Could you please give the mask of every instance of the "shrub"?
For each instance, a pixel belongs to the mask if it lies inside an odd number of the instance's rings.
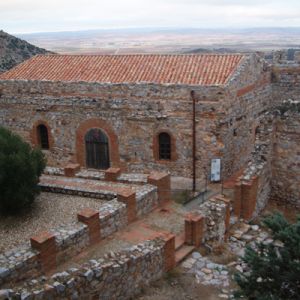
[[[281,246],[277,246],[273,243],[266,245],[262,243],[257,243],[257,251],[249,246],[246,250],[243,259],[249,268],[249,272],[236,274],[235,279],[241,289],[235,293],[235,298],[266,300],[278,299],[299,299],[300,295],[300,216],[295,224],[291,224],[284,218],[282,214],[277,213],[264,219],[264,224],[271,229],[273,238],[281,242]]]
[[[33,202],[35,198],[39,193],[39,186],[38,188],[39,177],[45,168],[46,162],[43,154],[40,149],[32,149],[30,145],[22,140],[19,136],[0,126],[0,214],[16,214],[29,207]]]

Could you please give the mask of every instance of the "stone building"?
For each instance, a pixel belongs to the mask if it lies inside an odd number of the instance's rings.
[[[120,167],[123,171],[143,173],[154,170],[169,171],[176,186],[191,188],[193,180],[197,185],[197,189],[201,189],[209,176],[211,160],[220,157],[222,168],[222,178],[226,179],[244,167],[250,159],[258,126],[266,111],[271,107],[273,102],[271,76],[271,68],[259,55],[220,54],[206,55],[109,55],[87,56],[57,55],[39,55],[0,75],[0,124],[12,129],[34,145],[39,145],[46,153],[49,166],[63,166],[70,162],[80,163],[81,167],[103,169],[110,167]]]

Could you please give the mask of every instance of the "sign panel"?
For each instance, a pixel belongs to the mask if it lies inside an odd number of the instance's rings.
[[[213,182],[217,182],[221,180],[221,159],[212,159],[211,162],[211,181]]]

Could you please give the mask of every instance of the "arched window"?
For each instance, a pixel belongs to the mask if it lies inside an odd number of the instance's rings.
[[[161,132],[158,137],[159,147],[159,159],[162,160],[170,160],[171,158],[171,138],[169,134],[165,132]]]
[[[44,149],[49,149],[49,143],[48,130],[46,126],[42,124],[41,124],[37,126],[37,130],[38,142],[41,148]]]
[[[102,130],[94,128],[95,129],[90,129],[85,136],[86,156],[86,166],[89,168],[101,169],[105,169],[109,168],[110,164],[109,155],[109,145],[108,138],[104,132]]]

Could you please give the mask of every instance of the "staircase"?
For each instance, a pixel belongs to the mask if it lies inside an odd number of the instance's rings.
[[[188,255],[192,253],[195,248],[194,246],[185,245],[184,234],[183,232],[175,237],[175,261],[176,265],[177,265],[185,259]]]

